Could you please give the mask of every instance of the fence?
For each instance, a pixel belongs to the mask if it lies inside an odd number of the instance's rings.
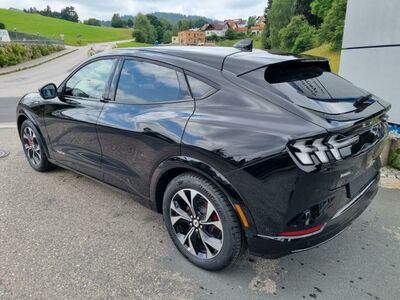
[[[52,44],[59,45],[64,45],[64,40],[55,38],[50,38],[38,35],[23,33],[9,30],[8,32],[11,42],[15,43],[34,44],[44,44],[48,45]]]

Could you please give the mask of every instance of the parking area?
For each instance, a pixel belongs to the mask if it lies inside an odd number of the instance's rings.
[[[185,299],[189,298],[212,299],[398,299],[400,294],[400,190],[381,188],[373,203],[352,226],[335,239],[317,248],[275,260],[268,260],[246,255],[240,263],[225,271],[213,273],[201,270],[187,262],[176,250],[164,228],[162,217],[138,204],[129,195],[119,192],[72,172],[60,169],[44,174],[33,171],[25,160],[15,128],[0,128],[0,148],[11,152],[8,156],[0,159],[0,298],[88,298]]]

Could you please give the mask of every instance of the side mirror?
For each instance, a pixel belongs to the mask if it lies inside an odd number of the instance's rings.
[[[52,99],[58,96],[57,88],[55,84],[51,83],[49,84],[48,84],[39,89],[39,92],[42,98],[45,99]]]

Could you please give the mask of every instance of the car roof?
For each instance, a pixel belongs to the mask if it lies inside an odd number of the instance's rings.
[[[153,47],[129,48],[124,48],[112,50],[115,54],[130,56],[131,54],[133,56],[141,52],[146,54],[153,53],[161,54],[186,59],[221,70],[225,70],[237,74],[241,74],[271,64],[292,60],[321,60],[326,61],[326,59],[305,55],[296,55],[280,52],[276,52],[268,50],[253,49],[252,51],[245,51],[232,47],[193,46],[157,46]]]

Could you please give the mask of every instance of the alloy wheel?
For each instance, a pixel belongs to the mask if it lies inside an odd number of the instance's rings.
[[[32,128],[28,127],[25,127],[23,131],[23,142],[26,153],[28,158],[32,164],[36,166],[40,164],[41,162],[41,149],[37,138],[35,133]]]
[[[181,244],[193,255],[202,259],[209,259],[214,257],[219,253],[222,248],[223,242],[223,226],[219,215],[214,206],[209,199],[194,189],[182,189],[173,196],[170,206],[170,218],[172,226],[177,237]]]

